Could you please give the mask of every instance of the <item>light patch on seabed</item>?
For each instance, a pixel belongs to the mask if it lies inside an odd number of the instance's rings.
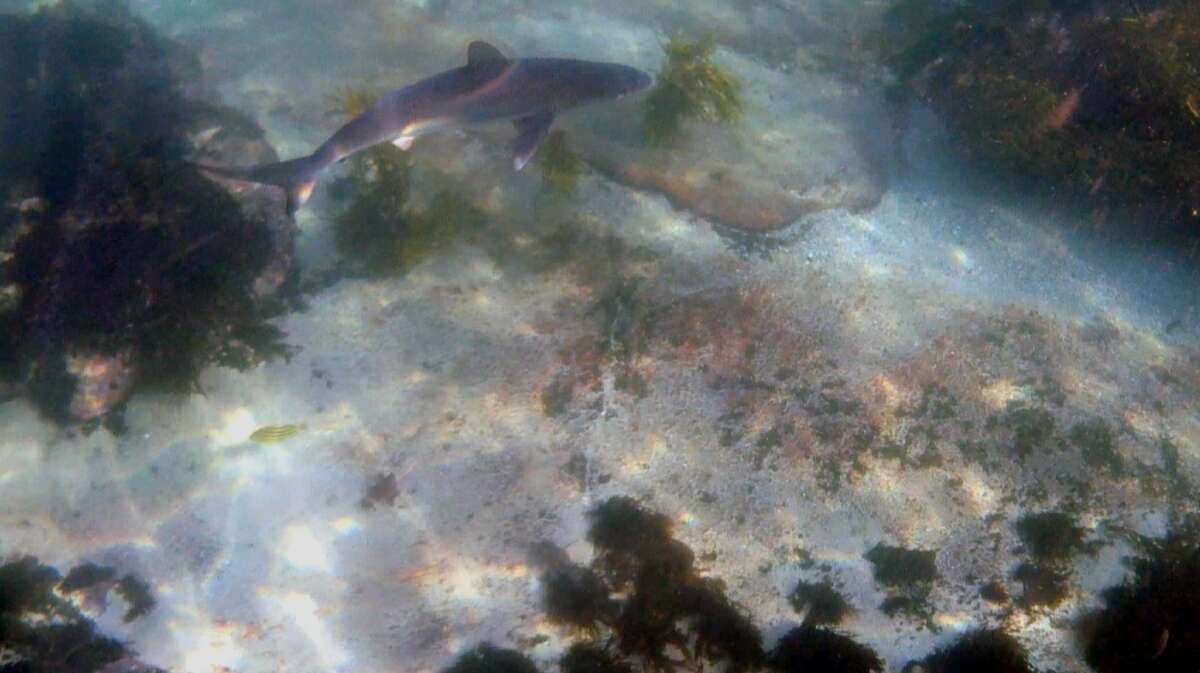
[[[291,525],[285,530],[280,549],[282,556],[294,567],[300,569],[311,569],[329,573],[331,569],[325,545],[320,541],[309,527],[296,525]]]
[[[222,413],[220,420],[220,425],[209,432],[212,450],[217,450],[249,441],[249,437],[259,426],[252,411],[244,406]]]
[[[184,654],[181,661],[181,670],[207,673],[235,669],[241,661],[244,651],[238,644],[238,635],[234,624],[211,624],[187,623],[177,620],[172,620],[167,623],[168,632],[172,634],[176,647]]]
[[[326,621],[333,609],[332,607],[323,608],[311,595],[295,590],[279,591],[271,589],[261,589],[258,594],[266,603],[276,608],[277,616],[298,629],[307,639],[308,643],[315,651],[320,660],[321,667],[328,669],[335,669],[348,661],[349,656],[343,645],[334,636]]]

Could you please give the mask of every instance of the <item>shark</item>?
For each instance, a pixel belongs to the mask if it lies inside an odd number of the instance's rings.
[[[388,141],[407,151],[418,137],[441,129],[510,120],[517,130],[512,144],[513,168],[518,171],[525,167],[548,134],[558,114],[586,104],[618,99],[651,87],[654,77],[638,69],[615,63],[548,57],[510,58],[490,43],[475,40],[468,45],[467,64],[432,76],[386,94],[366,110],[346,123],[309,155],[279,162],[243,167],[224,167],[193,163],[197,168],[226,179],[274,185],[283,189],[287,196],[287,211],[290,217],[310,198],[321,173],[330,166],[358,152]]]

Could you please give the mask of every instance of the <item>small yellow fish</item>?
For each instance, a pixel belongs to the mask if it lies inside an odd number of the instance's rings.
[[[300,424],[295,424],[264,426],[256,430],[249,436],[249,440],[262,444],[269,444],[283,441],[294,436],[307,429],[307,425],[302,423]]]

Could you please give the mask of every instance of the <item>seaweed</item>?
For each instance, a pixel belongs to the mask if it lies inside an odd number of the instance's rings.
[[[609,599],[610,590],[594,571],[569,561],[564,551],[547,542],[537,544],[531,551],[533,562],[542,570],[541,581],[543,588],[543,607],[547,617],[551,622],[569,626],[586,631],[593,631],[599,623],[607,621],[612,617],[612,605]]]
[[[1107,470],[1110,475],[1118,477],[1123,476],[1125,472],[1124,460],[1118,451],[1114,435],[1108,422],[1100,417],[1075,424],[1070,428],[1068,437],[1073,444],[1080,448],[1084,461],[1091,467]]]
[[[1140,554],[1127,561],[1133,571],[1124,582],[1103,592],[1104,608],[1080,621],[1086,662],[1099,673],[1152,673],[1190,670],[1200,658],[1200,640],[1195,636],[1200,630],[1200,524],[1191,516],[1161,539],[1140,539]]]
[[[559,661],[563,673],[634,673],[634,667],[629,663],[617,659],[604,649],[591,643],[574,643]]]
[[[107,583],[116,580],[116,572],[113,568],[90,563],[84,563],[70,570],[59,586],[60,590],[67,593],[85,590],[100,584]]]
[[[789,596],[789,601],[795,611],[803,616],[803,623],[814,626],[825,625],[836,625],[845,619],[851,610],[842,595],[827,580],[817,583],[799,581]]]
[[[931,105],[946,121],[967,155],[1040,181],[1045,191],[1065,189],[1101,209],[1117,206],[1151,210],[1189,236],[1200,213],[1200,161],[1195,150],[1200,141],[1200,70],[1195,57],[1200,51],[1200,6],[1181,0],[1154,3],[1154,11],[1138,11],[1138,4],[1115,0],[978,3],[949,3],[938,0],[902,0],[889,9],[877,37],[879,59],[893,75],[890,92],[896,101],[919,99]]]
[[[1018,519],[1014,526],[1027,551],[1038,561],[1055,563],[1068,561],[1088,546],[1084,543],[1086,531],[1078,525],[1075,517],[1069,513],[1059,512],[1043,512],[1034,514],[1025,514]]]
[[[1077,554],[1090,550],[1085,540],[1085,530],[1078,525],[1074,516],[1063,512],[1043,512],[1034,514],[1025,514],[1015,522],[1014,527],[1032,561],[1020,563],[1013,573],[1012,578],[1021,583],[1023,588],[1017,604],[1027,609],[1052,608],[1064,601],[1069,592],[1069,582],[1072,575],[1071,561]]]
[[[328,104],[331,111],[349,118],[355,117],[361,114],[371,107],[379,98],[378,93],[371,89],[360,86],[345,85],[336,90],[328,99]]]
[[[588,538],[596,550],[589,569],[569,562],[564,553],[551,545],[538,545],[533,551],[535,565],[542,567],[543,605],[549,618],[607,644],[603,647],[574,651],[571,665],[606,670],[628,670],[630,658],[637,657],[653,670],[668,671],[724,662],[727,670],[739,673],[756,669],[764,661],[760,633],[742,609],[730,601],[720,580],[698,576],[692,550],[672,537],[670,520],[626,497],[612,497],[591,510]]]
[[[883,662],[871,648],[858,643],[846,636],[827,629],[810,626],[796,627],[783,636],[766,658],[769,669],[782,673],[881,673],[885,670]]]
[[[28,671],[32,673],[93,673],[116,661],[132,656],[122,643],[99,634],[91,621],[85,618],[70,601],[59,596],[54,589],[63,583],[61,575],[53,568],[42,564],[32,557],[22,557],[0,566],[0,647],[3,651],[3,661],[0,666],[5,671]],[[72,586],[79,587],[99,581],[111,580],[111,575],[99,566],[84,565],[67,574]]]
[[[262,299],[255,282],[276,253],[276,234],[266,213],[248,214],[226,190],[182,163],[192,126],[204,122],[215,106],[185,98],[182,83],[200,71],[198,60],[136,18],[120,2],[90,11],[73,2],[48,5],[29,15],[0,15],[0,98],[9,102],[0,121],[0,202],[22,202],[3,251],[8,258],[0,283],[15,299],[0,317],[10,378],[25,382],[28,398],[45,414],[61,422],[94,420],[119,406],[136,390],[192,391],[200,371],[210,365],[246,368],[264,360],[288,355],[280,330],[266,322],[283,308]]]
[[[126,624],[150,612],[155,607],[156,602],[151,593],[149,585],[132,574],[128,574],[116,585],[115,590],[127,603],[128,607],[122,619]]]
[[[922,669],[928,673],[1034,673],[1023,646],[1009,634],[998,629],[977,629],[962,635],[951,644],[941,648],[921,662]]]
[[[983,584],[980,588],[980,597],[991,603],[999,604],[1003,604],[1008,602],[1010,598],[1007,590],[1004,584],[998,580],[994,580]]]
[[[874,579],[888,589],[888,595],[880,606],[881,610],[890,616],[901,614],[918,620],[931,631],[939,630],[933,620],[934,613],[928,602],[928,597],[938,576],[936,565],[936,552],[908,549],[878,544],[863,556],[874,565]]]
[[[551,194],[560,197],[572,194],[575,190],[583,170],[583,161],[570,149],[564,130],[555,130],[547,137],[539,151],[537,162],[542,174],[543,188]]]
[[[341,255],[369,275],[384,275],[395,272],[398,265],[396,245],[404,238],[410,225],[407,207],[411,166],[408,155],[394,145],[382,144],[351,158],[349,179],[353,200],[335,220],[334,241]]]
[[[447,190],[437,193],[424,210],[409,206],[411,161],[407,153],[390,144],[382,144],[352,157],[349,177],[351,201],[335,221],[334,244],[359,274],[371,277],[403,275],[427,257],[443,249],[451,242],[478,231],[486,221],[486,215],[462,194]]]
[[[478,645],[459,656],[452,665],[442,671],[442,673],[539,673],[538,669],[529,658],[515,650],[496,647],[490,643],[485,642]]]
[[[1010,402],[1004,416],[1004,422],[1012,432],[1014,453],[1022,461],[1038,450],[1049,448],[1055,433],[1055,422],[1053,416],[1042,407],[1029,407],[1019,403]]]
[[[656,77],[656,84],[644,101],[644,128],[647,139],[654,144],[665,143],[677,135],[685,118],[696,118],[711,124],[732,122],[739,118],[742,112],[741,85],[735,76],[711,61],[716,46],[711,38],[692,39],[677,34],[663,47],[668,59]]]

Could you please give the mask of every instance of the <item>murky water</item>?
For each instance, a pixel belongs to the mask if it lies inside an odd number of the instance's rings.
[[[1200,105],[1191,98],[1200,16],[1185,3],[1061,2],[999,9],[951,3],[817,0],[538,2],[264,0],[258,3],[144,1],[80,12],[51,3],[1,2],[0,107],[11,111],[0,151],[4,355],[0,360],[0,555],[0,659],[15,670],[441,671],[472,650],[488,670],[519,670],[477,644],[514,650],[542,671],[559,671],[570,647],[588,642],[636,670],[818,670],[822,642],[863,655],[839,670],[899,670],[984,628],[978,657],[1016,646],[1034,671],[1181,670],[1195,650],[1194,482],[1200,469],[1195,183],[1189,173]],[[386,92],[459,68],[458,92],[395,128],[412,146],[376,148],[331,164],[290,221],[282,190],[207,174],[181,162],[238,167],[307,155]],[[656,76],[650,90],[609,90],[567,67],[499,96],[527,56],[619,63]],[[527,167],[514,171],[513,123],[568,90],[596,95],[589,105],[559,109]],[[1150,606],[1132,623],[1104,612],[1104,591],[1132,578],[1128,556],[1171,561],[1130,603]],[[28,637],[40,614],[89,624],[127,646],[121,652]],[[588,571],[602,599],[572,627],[552,598]],[[507,111],[490,124],[455,124],[466,99]],[[65,603],[4,603],[26,585]],[[948,654],[924,662],[933,671],[980,670]],[[47,567],[40,583],[13,569],[26,554]],[[494,60],[467,61],[474,40],[495,44]]]

